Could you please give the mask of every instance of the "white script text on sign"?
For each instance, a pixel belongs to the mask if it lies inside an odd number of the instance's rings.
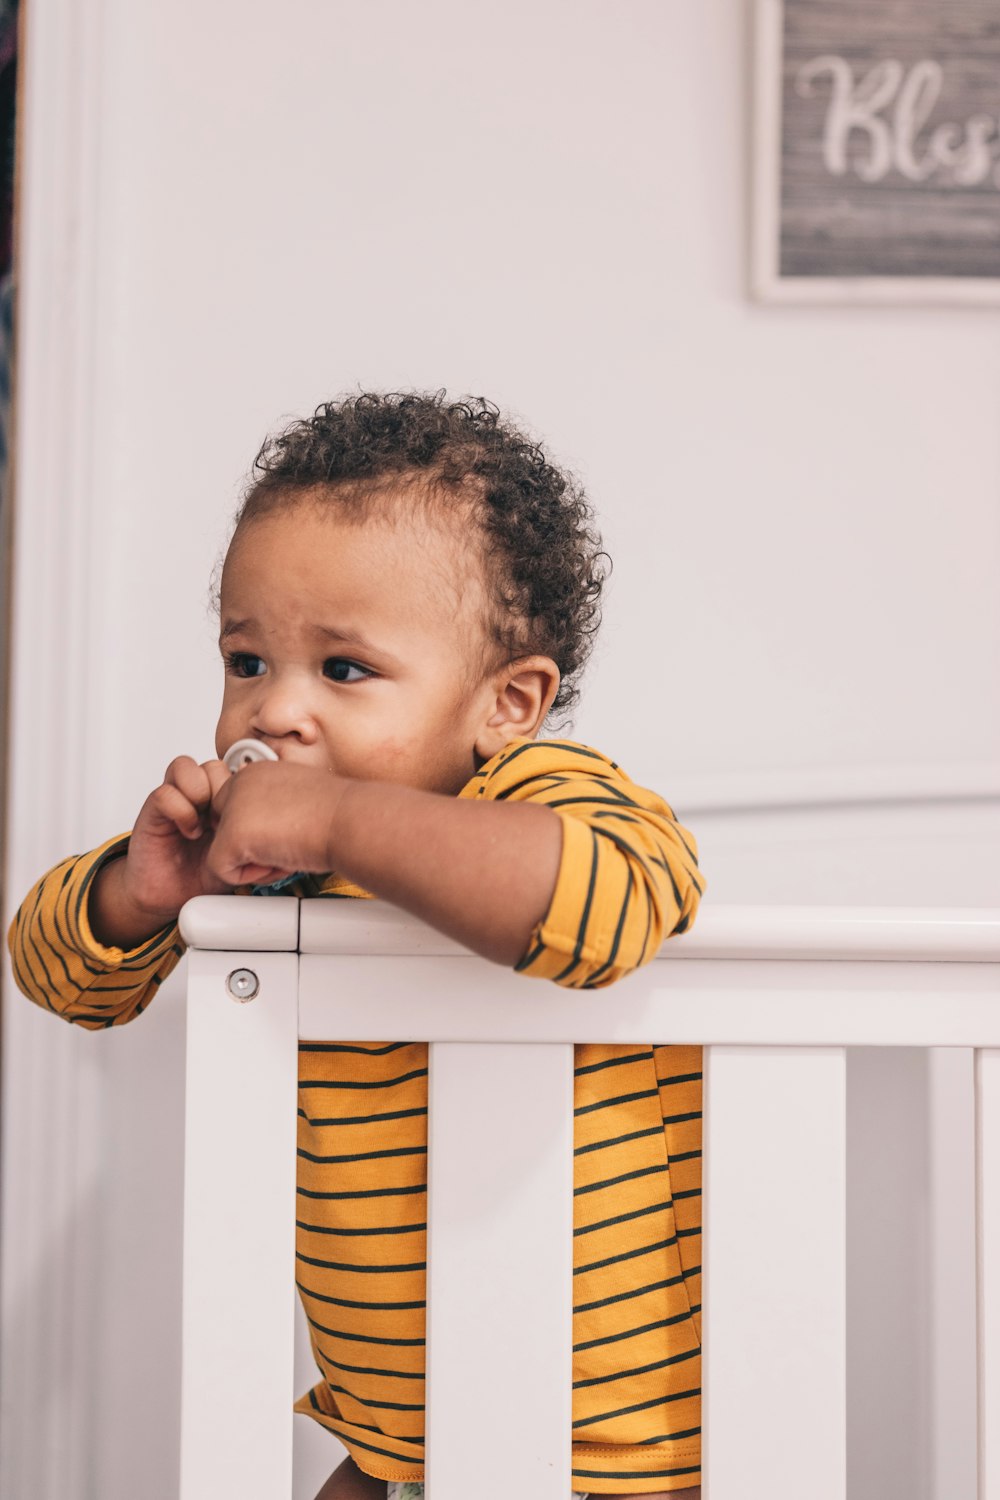
[[[940,186],[959,188],[987,184],[1000,187],[1000,117],[984,113],[973,114],[962,124],[950,121],[924,131],[944,88],[943,67],[931,59],[921,60],[908,71],[897,58],[880,61],[857,79],[847,59],[831,54],[815,57],[799,69],[796,88],[804,98],[814,93],[828,76],[831,94],[823,128],[823,162],[834,177],[852,172],[864,182],[879,183],[893,168],[912,183],[933,180]],[[861,136],[860,148],[849,151],[852,135]]]

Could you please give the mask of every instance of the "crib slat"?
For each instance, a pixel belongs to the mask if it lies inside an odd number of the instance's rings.
[[[573,1046],[562,1044],[513,1044],[433,1043],[430,1049],[429,1183],[428,1204],[427,1492],[437,1500],[466,1500],[473,1487],[478,1500],[508,1500],[512,1494],[536,1500],[567,1500],[571,1487]]]
[[[1000,1050],[981,1048],[975,1050],[976,1227],[977,1295],[977,1411],[978,1433],[978,1500],[1000,1500],[1000,1276],[997,1271],[1000,1264]]]
[[[712,1046],[704,1052],[703,1500],[844,1500],[846,1489],[846,1060],[844,1048]]]
[[[297,1051],[297,953],[226,953],[190,952],[187,1062],[181,1473],[180,1500],[212,1500],[238,1495],[241,1500],[285,1500],[292,1492],[292,1441]],[[259,976],[260,995],[240,1004],[226,992],[226,975],[241,966]]]

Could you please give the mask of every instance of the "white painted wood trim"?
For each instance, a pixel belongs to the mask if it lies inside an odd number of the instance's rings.
[[[1000,1049],[977,1048],[974,1057],[975,1120],[977,1357],[978,1500],[1000,1500]]]
[[[667,939],[656,959],[661,960],[728,958],[771,960],[790,959],[849,961],[991,962],[1000,960],[1000,908],[871,907],[714,905],[707,902],[700,911],[693,931]]]
[[[300,962],[300,1036],[316,1040],[333,1037],[345,1042],[387,1038],[433,1041],[548,1042],[790,1046],[1000,1046],[1000,968],[996,964],[854,963],[707,960],[684,965],[654,964],[615,985],[613,992],[568,990],[536,983],[475,958],[422,960],[418,1001],[413,959],[302,955]]]
[[[811,1500],[846,1500],[846,1058],[841,1049],[711,1047],[704,1055],[703,1219],[703,1491],[707,1500],[790,1500],[807,1492]]]
[[[19,123],[21,165],[18,248],[15,494],[9,778],[4,928],[21,897],[44,868],[81,842],[86,787],[94,774],[90,683],[89,557],[98,543],[90,441],[95,425],[99,201],[101,194],[100,106],[103,84],[103,1],[33,0],[27,9]],[[94,1428],[97,1420],[100,1283],[100,1076],[81,1034],[43,1020],[18,997],[7,972],[3,1023],[3,1327],[0,1388],[4,1418],[0,1465],[0,1492],[40,1500],[90,1500]],[[53,1400],[54,1371],[73,1400]],[[38,664],[59,658],[62,670],[41,672]]]
[[[22,143],[21,228],[18,250],[16,479],[12,639],[10,852],[11,876],[37,878],[37,858],[76,836],[83,823],[84,794],[94,767],[89,762],[90,555],[96,546],[91,444],[96,404],[94,373],[98,319],[97,212],[102,4],[78,7],[69,0],[38,0],[27,17]],[[39,672],[39,663],[59,658],[60,672]]]
[[[305,953],[376,954],[407,956],[449,956],[468,957],[470,950],[401,909],[381,900],[328,902],[315,900],[304,902],[300,918],[300,951]]]
[[[204,950],[238,949],[255,951],[294,952],[298,948],[300,911],[302,904],[297,898],[280,896],[252,898],[225,896],[201,896],[186,903],[179,915],[180,936],[189,947]]]
[[[656,958],[661,962],[711,958],[970,962],[1000,961],[1000,908],[872,907],[732,905],[705,903],[693,931],[668,938]],[[469,950],[405,912],[382,901],[348,902],[313,900],[302,902],[297,930],[300,952],[313,954],[469,957]],[[188,903],[181,914],[181,933],[189,945],[204,948],[294,948],[296,941],[295,903],[289,898],[200,897]]]
[[[667,782],[658,767],[649,767],[648,782],[654,786],[663,781],[665,794],[682,821],[697,814],[758,813],[782,809],[821,808],[861,805],[895,806],[902,803],[957,802],[1000,799],[1000,767],[994,762],[957,762],[936,764],[835,765],[754,770],[723,771],[706,774],[672,771]]]
[[[566,1500],[571,1490],[573,1217],[573,1046],[463,1044],[439,1042],[430,1047],[427,1320],[427,1492],[438,1500],[468,1500],[470,1475],[476,1475],[476,1500],[508,1500],[512,1494],[538,1500]],[[409,966],[409,999],[420,1003]],[[503,1441],[503,1434],[517,1431],[516,1446]],[[502,1454],[502,1464],[483,1461],[490,1453]]]
[[[297,956],[291,953],[193,953],[189,972],[184,1231],[183,1359],[180,1500],[213,1500],[238,1495],[241,1500],[278,1500],[291,1494],[294,1349],[297,1083]],[[260,993],[240,1004],[226,991],[226,974],[245,965],[259,977]]]

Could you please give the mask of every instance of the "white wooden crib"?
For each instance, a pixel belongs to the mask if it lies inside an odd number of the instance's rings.
[[[188,903],[180,922],[190,953],[187,1080],[181,1500],[286,1500],[291,1495],[297,1038],[325,1040],[406,1039],[430,1042],[426,1483],[430,1500],[465,1500],[474,1474],[477,1500],[568,1500],[570,1481],[573,1043],[704,1044],[703,1281],[703,1500],[846,1500],[845,1048],[849,1046],[958,1046],[975,1048],[979,1500],[1000,1500],[1000,909],[706,906],[693,933],[670,939],[655,962],[609,991],[571,992],[505,972],[386,904],[210,897]],[[506,1430],[519,1433],[502,1473],[485,1472],[477,1458]],[[773,1444],[774,1412],[782,1412],[780,1447]]]

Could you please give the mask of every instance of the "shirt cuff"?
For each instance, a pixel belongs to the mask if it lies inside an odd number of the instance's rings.
[[[67,928],[79,953],[89,959],[98,962],[110,971],[143,963],[154,963],[174,946],[177,929],[177,922],[169,924],[135,947],[128,949],[103,944],[95,937],[89,921],[89,899],[92,882],[102,869],[128,852],[130,834],[125,834],[111,839],[77,863],[63,891],[61,900]]]
[[[556,882],[547,912],[533,932],[527,952],[517,967],[522,972],[531,967],[534,973],[554,978],[555,974],[538,966],[543,954],[593,962],[600,951],[600,937],[598,931],[588,932],[588,924],[600,920],[591,900],[596,882],[599,853],[597,836],[585,821],[556,812],[562,826],[562,848]],[[581,880],[584,881],[585,898],[581,905]]]

